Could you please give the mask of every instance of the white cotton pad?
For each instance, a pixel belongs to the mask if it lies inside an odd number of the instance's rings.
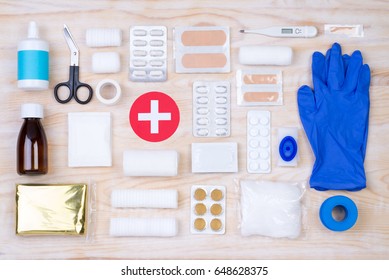
[[[68,113],[68,163],[69,167],[87,167],[112,166],[111,139],[111,114],[108,112],[81,112],[77,113]]]
[[[125,176],[177,176],[178,172],[178,152],[174,150],[128,150],[123,152],[123,170]]]
[[[111,203],[112,207],[119,208],[138,208],[136,207],[145,208],[178,208],[178,194],[177,190],[154,190],[132,189],[118,189],[111,192]]]
[[[119,53],[115,52],[97,52],[92,55],[92,72],[95,73],[116,73],[120,72],[120,70],[121,66]]]
[[[293,53],[292,49],[290,47],[282,46],[244,46],[239,48],[239,60],[240,64],[247,65],[290,65],[292,61]]]
[[[300,201],[302,196],[302,191],[298,183],[273,182],[267,181],[261,181],[243,180],[240,182],[241,192],[241,232],[242,236],[261,235],[276,238],[280,238],[284,237],[293,239],[299,237],[301,229],[301,205]]]
[[[139,237],[171,237],[176,236],[178,231],[177,222],[175,218],[112,218],[110,221],[110,236],[122,237],[126,236]]]

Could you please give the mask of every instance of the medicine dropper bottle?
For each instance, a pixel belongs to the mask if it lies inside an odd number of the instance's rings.
[[[32,21],[29,23],[28,32],[28,37],[18,44],[18,88],[28,91],[47,90],[49,86],[49,46],[47,42],[39,38],[39,30],[36,23]]]
[[[48,171],[48,151],[46,135],[40,120],[43,118],[43,106],[39,104],[29,103],[27,104],[23,104],[21,108],[21,118],[25,120],[19,133],[17,145],[17,173],[20,175],[35,175],[46,174]]]

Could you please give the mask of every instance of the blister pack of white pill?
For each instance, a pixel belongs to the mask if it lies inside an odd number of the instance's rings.
[[[193,185],[191,189],[191,225],[190,229],[192,234],[225,234],[226,207],[226,190],[225,186],[201,185]]]
[[[193,83],[193,135],[196,137],[226,137],[230,136],[230,83],[227,81],[216,81],[212,82],[206,81],[197,81]]]
[[[166,81],[167,77],[167,28],[164,26],[133,26],[130,30],[130,67],[129,80],[136,82],[159,82]]]
[[[248,173],[270,173],[271,169],[271,136],[270,111],[256,111],[249,111],[247,115],[247,169]]]

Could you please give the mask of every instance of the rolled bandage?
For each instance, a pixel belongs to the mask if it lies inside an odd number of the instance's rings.
[[[110,236],[122,237],[126,236],[139,237],[171,237],[176,236],[178,231],[177,222],[175,218],[112,218],[110,222]]]
[[[119,100],[121,96],[121,88],[119,84],[114,80],[110,79],[103,79],[97,84],[96,89],[96,96],[99,101],[104,104],[108,105],[112,105],[116,104]],[[113,98],[108,99],[103,97],[101,94],[102,89],[109,86],[114,87],[115,91],[115,96],[114,94]]]
[[[104,47],[117,46],[121,46],[122,36],[121,30],[117,28],[89,28],[86,32],[86,43],[88,47]]]
[[[116,52],[98,52],[93,54],[92,59],[92,72],[95,73],[115,73],[119,72],[121,67],[119,54]]]
[[[280,46],[244,46],[239,48],[239,63],[246,65],[290,65],[292,61],[293,53],[292,49],[290,47]]]
[[[125,176],[176,176],[178,173],[178,152],[174,150],[129,150],[123,152],[123,171]]]
[[[119,208],[139,208],[137,207],[146,208],[178,208],[178,194],[177,190],[153,190],[131,189],[117,189],[112,192],[111,197],[111,203],[112,207]]]

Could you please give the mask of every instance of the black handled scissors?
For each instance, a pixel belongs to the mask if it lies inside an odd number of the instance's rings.
[[[66,82],[62,82],[56,85],[54,89],[54,96],[56,100],[60,103],[64,104],[69,102],[73,97],[80,104],[85,104],[89,103],[92,98],[93,94],[93,89],[89,84],[83,83],[79,81],[79,50],[72,36],[68,27],[64,24],[64,35],[70,51],[71,52],[71,56],[69,72],[69,80]],[[78,90],[83,87],[87,88],[89,92],[88,98],[85,100],[80,100],[77,94]],[[69,90],[69,96],[65,99],[61,99],[58,94],[58,90],[62,87],[67,87]]]

